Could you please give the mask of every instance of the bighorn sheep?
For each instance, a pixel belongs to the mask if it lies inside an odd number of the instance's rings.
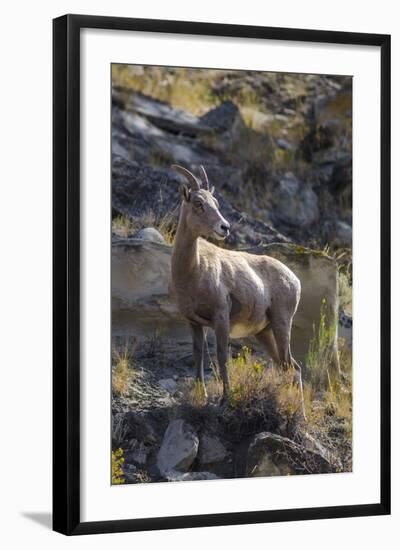
[[[293,272],[281,262],[269,256],[222,249],[203,238],[223,239],[229,235],[230,225],[220,212],[218,202],[214,196],[214,188],[210,186],[205,169],[201,166],[204,183],[203,187],[195,175],[181,165],[171,166],[188,180],[189,186],[182,184],[180,190],[183,197],[171,263],[172,287],[180,312],[190,324],[193,340],[193,353],[197,379],[205,392],[203,359],[205,339],[205,327],[210,327],[215,331],[217,347],[217,358],[223,384],[222,404],[226,403],[229,393],[229,383],[226,364],[229,338],[240,338],[255,336],[266,349],[274,362],[283,367],[293,367],[300,388],[304,415],[304,409],[301,368],[291,355],[290,340],[292,321],[300,299],[301,288],[299,280]]]

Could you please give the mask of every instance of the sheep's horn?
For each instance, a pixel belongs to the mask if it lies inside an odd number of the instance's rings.
[[[202,173],[206,188],[208,190],[210,189],[209,184],[208,176],[205,169],[203,165],[200,165],[200,169]]]
[[[173,164],[171,168],[177,171],[186,177],[194,190],[200,190],[200,186],[198,181],[196,177],[190,171],[183,167],[179,165]]]

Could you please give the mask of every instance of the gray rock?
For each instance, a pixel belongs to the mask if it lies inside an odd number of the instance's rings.
[[[319,214],[318,197],[311,187],[298,180],[291,172],[287,172],[284,177],[280,179],[278,185],[273,194],[273,201],[277,211],[275,215],[288,224],[301,227],[308,226],[315,222],[319,219]]]
[[[124,474],[125,482],[128,483],[135,483],[137,480],[137,467],[133,464],[129,464],[125,463],[122,465],[122,469]]]
[[[255,461],[254,458],[254,450],[252,453],[251,460],[254,460],[254,465],[250,464],[247,472],[248,476],[255,477],[266,477],[288,475],[290,475],[294,472],[289,468],[283,468],[282,465],[279,467],[274,463],[271,457],[268,453],[261,454]]]
[[[181,419],[171,421],[165,433],[162,444],[157,456],[157,466],[162,476],[164,476],[168,473],[176,470],[183,472],[188,470],[196,458],[199,444],[199,440],[192,426]]]
[[[114,87],[112,94],[113,103],[119,106],[123,105],[128,113],[134,113],[146,119],[159,128],[169,131],[185,133],[191,135],[196,135],[210,132],[210,128],[194,115],[180,109],[176,109],[166,103],[140,93],[133,93],[129,90],[122,88]]]
[[[316,439],[312,435],[307,432],[303,433],[302,441],[303,445],[307,450],[318,453],[328,462],[331,464],[335,464],[335,463],[339,466],[337,459],[333,456],[331,452],[325,447]]]
[[[283,149],[284,150],[290,150],[288,151],[294,150],[294,146],[284,138],[278,138],[276,142],[279,148]]]
[[[207,464],[219,462],[223,461],[227,457],[228,453],[225,447],[218,438],[206,434],[200,438],[199,455],[199,464]]]
[[[127,456],[129,456],[129,460],[136,463],[140,465],[144,465],[146,463],[149,452],[149,450],[144,443],[135,439],[131,439],[131,440],[125,443],[125,448],[127,452]]]
[[[177,386],[177,382],[172,378],[167,378],[169,379],[163,379],[159,380],[159,385],[167,391],[172,394],[174,394],[176,390]]]
[[[160,386],[155,378],[151,374],[151,372],[144,369],[138,369],[135,373],[134,383],[131,384],[129,391],[126,395],[115,397],[116,403],[117,401],[121,412],[130,413],[130,416],[135,417],[138,422],[141,423],[139,412],[151,411],[158,408],[163,408],[170,407],[174,404],[174,400],[170,393]]]
[[[152,227],[147,227],[149,228],[144,228],[139,231],[135,237],[141,240],[155,242],[163,244],[167,244],[164,238],[158,230]]]
[[[245,125],[239,110],[237,106],[231,101],[225,101],[205,114],[201,119],[201,122],[206,126],[215,130],[215,131],[223,133],[228,132],[234,136],[238,135]]]
[[[268,432],[262,432],[254,437],[249,446],[247,458],[246,469],[247,476],[252,477],[258,477],[284,475],[319,473],[328,473],[336,471],[336,465],[331,464],[327,458],[317,451],[308,449],[287,438]]]
[[[280,114],[276,114],[275,116],[274,114],[274,119],[279,121],[282,122],[288,122],[288,117],[286,115]]]
[[[307,226],[318,220],[319,216],[318,198],[315,192],[307,185],[301,182],[292,173],[288,173],[280,180],[277,194],[274,198],[280,205],[281,211],[281,215],[287,223],[294,225]]]
[[[352,227],[344,221],[338,220],[336,223],[336,233],[333,237],[337,245],[344,247],[352,247]]]
[[[165,476],[167,480],[172,482],[177,481],[187,481],[208,480],[212,480],[219,479],[214,473],[208,472],[189,472],[185,473],[175,472],[170,472]]]
[[[346,314],[340,306],[339,311],[338,336],[343,339],[346,349],[352,349],[352,316],[347,313]]]

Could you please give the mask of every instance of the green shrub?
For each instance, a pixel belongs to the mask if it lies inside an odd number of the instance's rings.
[[[335,345],[335,340],[337,332],[337,319],[328,327],[326,317],[326,301],[324,297],[322,301],[319,326],[317,332],[314,326],[314,336],[310,342],[308,352],[306,358],[306,365],[305,374],[312,386],[316,389],[326,388],[330,384],[331,376],[331,367],[335,362],[335,354],[337,353]]]

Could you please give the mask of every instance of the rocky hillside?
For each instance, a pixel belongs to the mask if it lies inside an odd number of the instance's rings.
[[[221,478],[343,472],[352,469],[351,428],[351,261],[352,222],[351,79],[346,77],[163,68],[113,65],[112,100],[112,197],[113,219],[112,263],[112,317],[113,339],[112,382],[112,413],[113,483],[137,483],[153,481],[211,480]],[[302,298],[293,324],[292,351],[303,366],[307,422],[301,416],[299,397],[288,374],[277,371],[253,342],[233,341],[228,365],[232,389],[229,405],[222,411],[218,405],[222,385],[216,368],[214,340],[210,333],[207,342],[206,381],[208,398],[198,392],[194,380],[190,333],[168,292],[171,253],[180,205],[178,189],[181,177],[169,167],[177,162],[196,172],[200,164],[204,165],[217,195],[223,215],[230,221],[232,231],[224,246],[272,255],[290,266],[302,282]]]
[[[168,168],[174,161],[195,170],[203,163],[217,190],[223,213],[235,227],[229,245],[290,241],[319,248],[328,244],[331,248],[351,246],[351,194],[352,172],[351,137],[351,78],[307,75],[281,75],[273,73],[241,73],[225,71],[206,71],[208,92],[191,99],[199,111],[209,108],[200,117],[158,99],[156,95],[170,97],[173,92],[163,94],[163,78],[173,90],[176,104],[180,85],[176,70],[167,70],[153,82],[152,95],[144,95],[140,90],[148,91],[145,83],[156,79],[149,68],[137,76],[138,67],[130,67],[132,79],[119,77],[116,70],[112,92],[113,212],[139,218],[152,210],[160,221],[167,213],[175,221],[179,199],[177,191],[178,176]],[[196,89],[199,71],[186,74],[186,80]]]

